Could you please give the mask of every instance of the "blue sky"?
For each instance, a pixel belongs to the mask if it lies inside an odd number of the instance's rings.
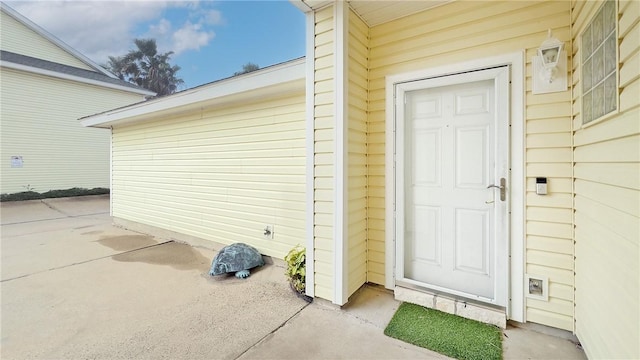
[[[12,1],[6,2],[14,9],[99,64],[106,63],[107,55],[122,55],[133,47],[133,38],[156,38],[160,51],[175,51],[171,63],[182,67],[178,74],[185,82],[185,89],[230,76],[248,62],[264,67],[303,56],[305,51],[305,21],[303,13],[288,1],[179,1],[131,0],[127,1]]]

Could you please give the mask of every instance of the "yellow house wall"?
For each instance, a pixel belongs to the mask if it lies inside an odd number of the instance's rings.
[[[88,70],[95,70],[89,66],[58,46],[13,18],[4,12],[1,12],[0,31],[0,42],[2,50],[49,61],[71,66]]]
[[[615,358],[640,359],[640,308],[638,302],[640,295],[640,247],[640,39],[640,1],[618,1],[619,85],[620,102],[618,113],[588,126],[582,126],[581,109],[581,64],[580,36],[603,2],[597,1],[573,1],[572,6],[572,36],[574,40],[573,105],[575,195],[575,227],[576,277],[575,304],[576,332],[589,358]]]
[[[348,295],[350,295],[362,286],[367,280],[367,158],[367,117],[368,83],[368,26],[350,9],[348,31],[349,35],[348,62],[348,193]]]
[[[335,128],[334,109],[334,78],[335,74],[334,65],[334,30],[333,7],[328,7],[315,13],[315,64],[314,135],[315,139],[314,172],[314,242],[315,296],[329,300],[333,300],[334,296],[334,173]]]
[[[2,67],[0,71],[1,84],[0,89],[0,117],[2,162],[0,161],[1,184],[0,193],[15,193],[30,189],[40,192],[78,187],[88,188],[101,187],[109,188],[109,143],[110,135],[108,130],[82,127],[78,118],[144,100],[142,95],[9,69]],[[10,156],[23,156],[23,168],[11,168]]]
[[[299,94],[219,109],[205,109],[181,115],[113,129],[113,216],[223,244],[243,242],[256,247],[261,253],[282,259],[293,246],[304,243],[305,233],[305,96],[302,88]],[[263,232],[265,225],[274,225],[274,239],[264,239]]]
[[[389,75],[461,62],[494,55],[525,50],[526,54],[525,151],[526,192],[526,273],[549,277],[549,302],[526,299],[526,320],[573,331],[573,255],[572,232],[571,91],[542,95],[532,95],[531,58],[546,36],[548,29],[552,29],[554,36],[565,42],[570,53],[570,2],[506,1],[461,2],[456,1],[433,9],[370,28],[368,155],[369,222],[368,261],[368,278],[370,282],[384,284],[385,232],[384,222],[385,206],[385,77]],[[536,196],[534,186],[536,175],[549,178],[549,196]]]

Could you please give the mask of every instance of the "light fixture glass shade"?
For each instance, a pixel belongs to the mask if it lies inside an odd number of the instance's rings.
[[[542,61],[542,65],[547,69],[553,68],[557,66],[559,58],[565,44],[554,38],[553,39],[558,43],[544,45],[544,43],[538,50],[538,54]],[[549,41],[548,39],[545,43]]]

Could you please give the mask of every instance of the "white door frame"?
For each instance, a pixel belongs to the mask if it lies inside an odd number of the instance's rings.
[[[505,65],[509,65],[511,70],[510,108],[511,126],[511,146],[509,155],[511,162],[511,178],[509,192],[507,196],[510,200],[511,211],[510,218],[510,236],[508,253],[510,258],[508,279],[509,297],[507,304],[507,318],[522,322],[525,322],[524,305],[524,212],[525,187],[524,166],[524,101],[525,85],[524,76],[525,58],[524,51],[480,59],[471,61],[387,76],[386,81],[385,192],[386,199],[385,222],[385,287],[391,289],[395,287],[396,254],[395,233],[396,197],[395,180],[395,88],[396,84],[450,75]]]

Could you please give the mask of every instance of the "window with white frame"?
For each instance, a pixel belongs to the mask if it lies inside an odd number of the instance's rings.
[[[617,24],[615,0],[607,0],[599,9],[594,17],[590,22],[581,36],[581,71],[582,93],[582,120],[583,124],[589,123],[617,110],[618,104],[617,75],[617,36],[616,32]]]

